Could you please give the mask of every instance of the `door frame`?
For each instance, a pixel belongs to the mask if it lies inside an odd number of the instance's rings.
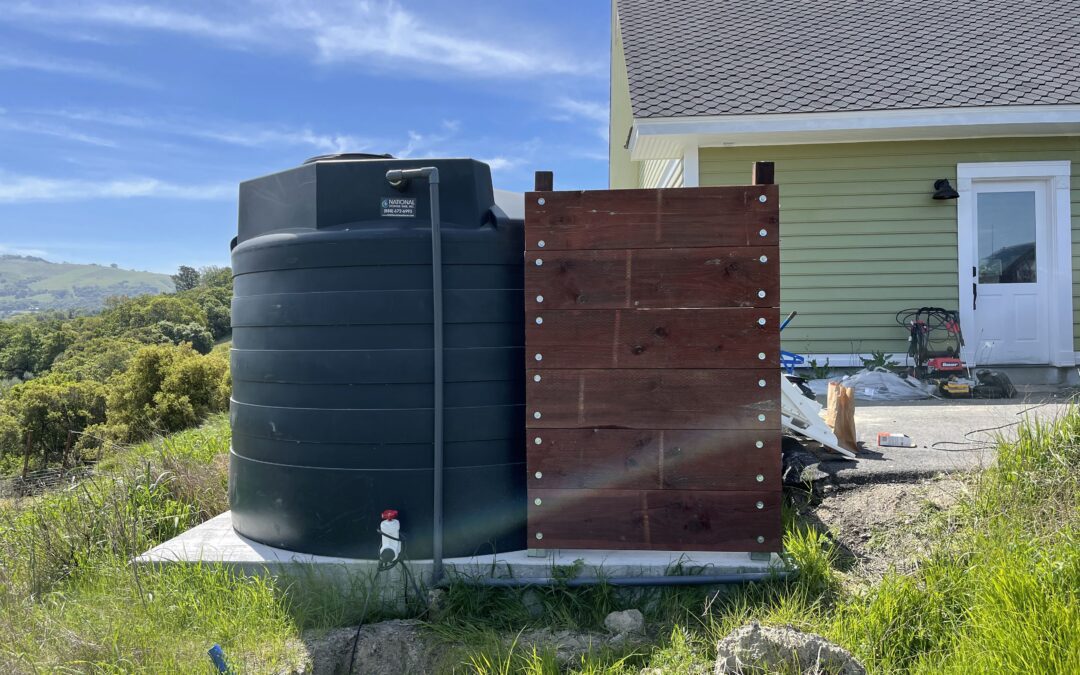
[[[1042,161],[957,163],[957,189],[960,196],[957,202],[958,234],[957,238],[959,299],[962,328],[965,316],[970,316],[973,303],[972,270],[978,263],[972,242],[976,232],[973,203],[975,183],[1022,180],[1045,181],[1049,254],[1048,267],[1050,275],[1047,290],[1048,318],[1047,334],[1050,365],[1064,367],[1077,365],[1077,356],[1073,341],[1072,232],[1070,205],[1071,161]],[[962,350],[963,359],[971,362],[979,345],[970,342]]]

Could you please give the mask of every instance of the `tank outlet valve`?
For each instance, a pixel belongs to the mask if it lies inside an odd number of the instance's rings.
[[[400,523],[397,519],[398,511],[391,509],[381,512],[382,521],[379,527],[379,531],[382,536],[379,558],[382,563],[393,563],[397,561],[401,551]]]

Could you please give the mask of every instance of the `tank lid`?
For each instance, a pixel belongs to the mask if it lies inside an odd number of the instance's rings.
[[[338,161],[361,160],[388,159],[393,159],[392,154],[379,154],[352,152],[344,152],[342,153],[335,153],[316,156],[310,158],[304,161],[303,164],[309,164],[321,161]]]

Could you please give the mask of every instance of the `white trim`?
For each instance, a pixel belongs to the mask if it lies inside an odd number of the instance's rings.
[[[676,185],[674,179],[676,174],[682,163],[682,160],[677,159],[673,159],[669,161],[660,178],[658,187],[668,188],[669,187],[681,187],[681,185]],[[653,187],[651,186],[642,186],[645,187]]]
[[[957,189],[960,194],[957,204],[958,241],[963,241],[961,229],[973,227],[972,194],[974,181],[1029,179],[1046,180],[1049,205],[1047,216],[1050,230],[1051,280],[1048,296],[1048,333],[1050,365],[1065,367],[1077,365],[1073,341],[1072,232],[1070,194],[1071,161],[1022,161],[1009,162],[961,163],[957,165]],[[973,305],[973,292],[970,280],[972,267],[977,264],[973,251],[961,246],[958,256],[959,297],[961,316]],[[974,345],[968,344],[961,353],[968,362],[973,358]]]
[[[697,145],[692,145],[685,148],[683,154],[683,187],[699,187],[700,183],[699,176],[699,149]]]
[[[1014,106],[767,114],[635,119],[628,145],[633,160],[681,156],[684,148],[799,144],[804,143],[858,142],[1047,135],[1075,135],[1080,133],[1080,105],[1030,105]]]

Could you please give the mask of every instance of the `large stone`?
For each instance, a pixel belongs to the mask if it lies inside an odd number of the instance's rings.
[[[629,635],[642,634],[644,631],[644,618],[641,612],[635,608],[622,611],[612,612],[605,618],[604,625],[610,632],[616,635]]]
[[[446,652],[446,646],[431,634],[423,630],[422,622],[411,620],[395,620],[361,626],[358,638],[356,627],[339,628],[324,632],[308,631],[303,638],[308,656],[305,668],[294,671],[300,675],[399,675],[403,673],[423,673],[438,672],[440,661]],[[352,656],[354,642],[356,646],[355,661]]]
[[[734,674],[746,675],[772,672],[843,675],[865,675],[866,668],[847,651],[815,634],[802,632],[790,627],[764,627],[756,623],[741,627],[730,633],[718,643],[715,675]]]

